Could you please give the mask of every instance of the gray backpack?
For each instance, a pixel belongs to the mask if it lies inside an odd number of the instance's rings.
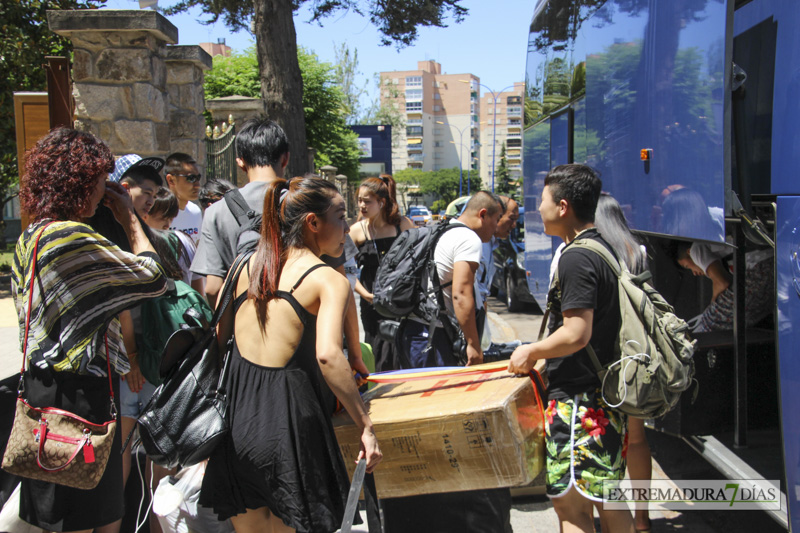
[[[603,367],[590,344],[585,347],[602,384],[601,389],[604,401],[611,407],[631,416],[642,418],[656,418],[664,415],[676,405],[682,393],[692,385],[694,372],[693,354],[696,341],[691,339],[688,324],[674,314],[674,310],[654,288],[647,283],[651,276],[648,271],[635,276],[609,252],[605,246],[593,239],[577,239],[563,253],[583,248],[598,254],[611,268],[618,277],[619,304],[621,321],[615,349],[615,360]],[[553,283],[561,296],[556,273]]]

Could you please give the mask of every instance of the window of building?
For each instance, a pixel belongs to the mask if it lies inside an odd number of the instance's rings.
[[[393,77],[392,82],[394,85],[398,85],[399,83],[399,78],[394,78]]]
[[[407,134],[407,136],[422,136],[423,134],[423,127],[421,126],[407,126],[406,130]]]
[[[514,116],[518,116],[520,115],[522,111],[521,106],[509,106],[506,111],[507,115]]]
[[[422,89],[406,89],[405,96],[407,100],[421,100],[423,97],[423,93]]]
[[[441,95],[437,92],[438,93],[434,93],[434,98],[435,100],[439,100],[441,99]]]
[[[434,146],[435,148],[439,148],[442,147],[442,141],[434,141]]]
[[[416,102],[406,102],[405,107],[406,105],[406,110],[407,112],[412,111],[421,111],[422,109],[422,104],[421,100]]]
[[[513,126],[517,126],[521,125],[521,120],[518,118],[509,118],[508,121],[508,125]]]
[[[406,120],[407,125],[420,125],[423,123],[422,118],[411,118]]]
[[[437,105],[436,104],[433,108],[434,112],[442,111],[441,110],[441,106]]]
[[[405,81],[406,87],[413,86],[421,86],[422,84],[422,77],[420,76],[406,76]]]

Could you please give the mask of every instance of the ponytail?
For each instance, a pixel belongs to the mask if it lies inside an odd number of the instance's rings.
[[[255,299],[257,313],[261,327],[265,327],[267,316],[267,303],[276,297],[279,281],[290,249],[305,247],[303,230],[306,217],[310,212],[322,217],[331,206],[334,199],[339,193],[335,185],[323,179],[314,177],[296,177],[288,181],[284,179],[277,179],[268,184],[263,206],[261,233],[250,272],[248,297]]]
[[[250,275],[249,296],[258,301],[267,302],[275,297],[282,268],[285,263],[285,253],[281,227],[281,193],[289,187],[289,182],[284,179],[277,179],[268,184],[263,204],[261,233],[255,253],[255,258]]]

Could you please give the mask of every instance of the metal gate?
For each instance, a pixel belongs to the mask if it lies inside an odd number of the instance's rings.
[[[212,132],[210,125],[206,130],[206,171],[207,179],[225,179],[237,186],[237,171],[235,147],[235,125],[231,119],[230,124],[223,123],[222,128],[215,126]]]

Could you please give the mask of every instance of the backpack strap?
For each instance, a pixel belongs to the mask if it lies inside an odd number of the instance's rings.
[[[446,225],[436,237],[429,250],[429,256],[427,259],[430,265],[431,279],[432,286],[437,302],[438,311],[437,316],[432,319],[428,326],[429,333],[428,342],[424,351],[427,352],[432,349],[435,330],[437,327],[437,321],[442,323],[442,327],[449,338],[456,334],[455,329],[449,321],[443,290],[452,285],[452,281],[442,284],[439,277],[435,259],[435,251],[439,240],[445,233],[451,229],[468,226],[457,222],[452,224],[449,219],[442,224]],[[473,298],[475,301],[474,286],[473,288]]]
[[[590,250],[600,256],[612,270],[618,279],[621,277],[624,270],[622,265],[605,246],[593,239],[576,239],[562,252],[562,256],[571,250],[584,249]],[[604,370],[591,344],[587,343],[585,349],[591,361],[595,371],[599,374]],[[554,284],[558,283],[557,272],[557,268],[554,277]]]
[[[226,204],[236,219],[237,223],[241,227],[248,225],[249,221],[255,216],[256,212],[250,208],[239,189],[235,188],[222,195],[226,203]]]
[[[597,254],[605,261],[618,278],[621,276],[624,270],[622,264],[605,246],[593,239],[578,239],[571,242],[571,246],[565,248],[562,254],[572,250],[583,249],[587,249]]]

